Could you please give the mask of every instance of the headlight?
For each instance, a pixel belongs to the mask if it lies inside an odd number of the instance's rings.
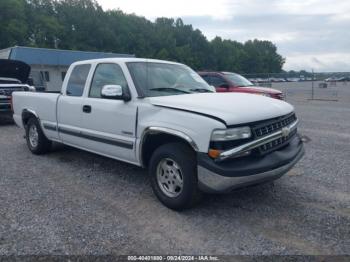
[[[243,139],[250,138],[251,136],[251,129],[248,127],[240,127],[236,128],[221,130],[214,130],[211,136],[211,141],[225,141]]]

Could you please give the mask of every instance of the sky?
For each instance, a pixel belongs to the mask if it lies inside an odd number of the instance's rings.
[[[210,40],[217,36],[227,39],[243,42],[250,39],[270,40],[277,45],[278,51],[286,60],[284,70],[313,70],[320,72],[350,71],[350,0],[217,0],[213,1],[193,0],[178,0],[174,1],[158,0],[96,0],[105,9],[120,9],[127,13],[134,13],[152,20],[158,17],[182,18],[185,24],[192,24],[194,28],[198,28]]]

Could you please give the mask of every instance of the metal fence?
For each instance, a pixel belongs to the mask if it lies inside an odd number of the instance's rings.
[[[244,74],[242,75],[258,86],[273,88],[284,92],[287,100],[316,100],[337,101],[342,100],[350,102],[350,72],[318,73],[306,73],[304,74],[292,74],[284,73],[278,74],[274,73],[266,74]]]

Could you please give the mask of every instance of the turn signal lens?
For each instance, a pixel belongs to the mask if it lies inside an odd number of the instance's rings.
[[[221,151],[213,149],[209,149],[208,154],[210,157],[216,159],[214,158],[218,158],[221,152]]]

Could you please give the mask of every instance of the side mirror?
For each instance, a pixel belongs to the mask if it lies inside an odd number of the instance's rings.
[[[131,98],[129,93],[124,91],[122,86],[118,85],[104,85],[101,91],[101,96],[102,98],[129,101]]]

